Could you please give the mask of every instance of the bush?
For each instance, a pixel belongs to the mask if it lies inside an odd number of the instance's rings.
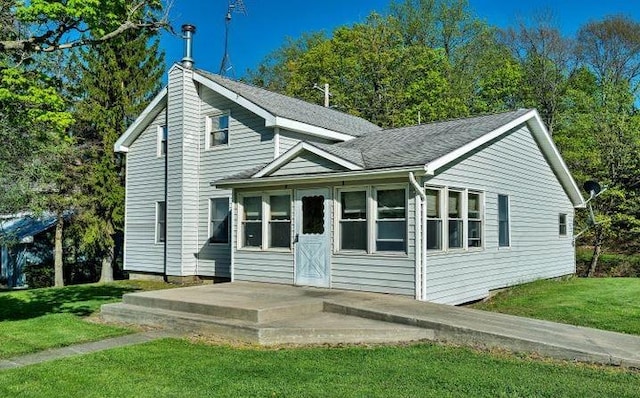
[[[595,275],[599,277],[640,277],[640,255],[629,255],[613,253],[604,253],[600,255]],[[584,247],[576,249],[576,261],[577,275],[586,276],[592,257],[593,253],[591,248]]]
[[[28,263],[24,268],[26,283],[29,288],[40,288],[53,286],[54,282],[54,266],[52,262],[45,261],[40,263]]]

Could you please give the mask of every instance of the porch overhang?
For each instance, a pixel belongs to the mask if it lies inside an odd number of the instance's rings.
[[[227,179],[210,182],[210,185],[217,188],[230,189],[236,188],[259,187],[306,184],[315,183],[334,183],[337,181],[352,181],[375,180],[394,178],[407,178],[407,173],[412,172],[417,176],[422,176],[426,175],[425,165],[417,165],[384,169],[364,170],[324,173],[300,175],[285,175],[281,176],[257,177],[237,179]]]

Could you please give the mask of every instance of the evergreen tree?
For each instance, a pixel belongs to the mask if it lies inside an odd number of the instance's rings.
[[[157,38],[149,46],[150,36],[138,33],[130,32],[120,38],[83,51],[75,63],[76,71],[80,76],[77,92],[82,96],[73,114],[77,121],[73,129],[84,149],[85,176],[83,180],[84,206],[78,220],[82,232],[80,236],[80,248],[91,257],[101,259],[101,281],[113,280],[113,269],[117,255],[115,251],[117,237],[122,236],[124,221],[124,159],[113,152],[113,145],[117,139],[144,109],[161,88],[161,79],[164,69],[164,54],[159,51]]]

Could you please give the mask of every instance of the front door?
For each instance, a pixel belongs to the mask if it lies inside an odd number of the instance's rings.
[[[330,229],[331,203],[328,188],[297,190],[296,196],[295,249],[295,284],[300,285],[323,287],[329,287],[330,281]]]

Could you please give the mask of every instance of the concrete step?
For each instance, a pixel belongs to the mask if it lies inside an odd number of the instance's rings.
[[[294,344],[368,343],[392,343],[434,339],[433,330],[394,324],[330,313],[315,313],[292,319],[279,320],[264,324],[235,319],[215,317],[207,315],[175,311],[158,308],[143,307],[124,303],[107,304],[102,307],[101,315],[105,321],[131,323],[161,327],[180,332],[209,334],[240,341],[265,345]]]
[[[185,298],[180,296],[176,297],[168,297],[155,294],[133,293],[124,295],[122,303],[143,307],[152,308],[231,319],[241,320],[258,323],[264,323],[278,320],[298,317],[321,312],[323,308],[322,302],[318,300],[305,300],[297,302],[270,304],[272,305],[262,305],[258,302],[253,302],[248,306],[246,302],[240,301],[236,304],[232,302],[222,303],[196,297]]]

